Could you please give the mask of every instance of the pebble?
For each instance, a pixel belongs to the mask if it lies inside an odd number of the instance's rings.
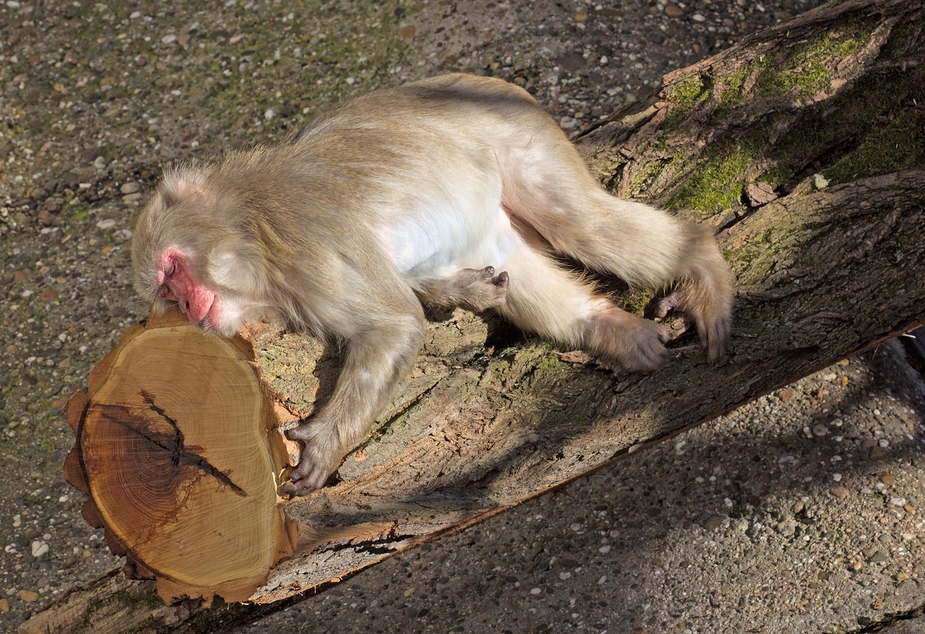
[[[28,602],[33,602],[39,598],[39,594],[36,592],[28,590],[21,590],[17,593],[21,600]]]
[[[722,525],[727,516],[720,514],[714,514],[705,519],[702,524],[703,528],[709,531],[715,530],[717,528]]]
[[[664,11],[665,14],[671,17],[678,17],[682,16],[684,12],[682,8],[676,5],[671,4],[665,6]]]
[[[132,194],[136,193],[140,191],[140,186],[138,182],[130,181],[123,184],[120,188],[120,192],[123,194]]]
[[[831,493],[837,498],[841,500],[845,499],[850,496],[850,491],[846,487],[842,486],[836,486],[831,489]]]
[[[31,545],[31,552],[33,557],[38,558],[46,554],[49,550],[49,546],[46,542],[42,541],[33,541]]]
[[[111,229],[116,225],[116,219],[104,219],[96,223],[96,227],[102,230]]]

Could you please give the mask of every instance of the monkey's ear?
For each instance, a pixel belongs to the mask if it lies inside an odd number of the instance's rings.
[[[193,202],[199,205],[213,205],[216,201],[216,195],[199,179],[197,174],[173,173],[166,174],[163,183],[163,195],[167,204],[171,205],[183,202]]]

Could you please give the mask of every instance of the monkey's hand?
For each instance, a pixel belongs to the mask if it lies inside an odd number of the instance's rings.
[[[343,451],[334,425],[322,420],[315,420],[286,431],[287,438],[304,442],[299,463],[290,475],[290,481],[283,486],[284,492],[293,495],[305,495],[324,486],[328,478],[337,468],[343,457]]]

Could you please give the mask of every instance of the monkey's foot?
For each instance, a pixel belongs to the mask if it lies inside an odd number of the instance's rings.
[[[665,317],[671,310],[677,310],[695,322],[701,342],[707,353],[708,361],[714,363],[722,359],[725,354],[731,328],[731,299],[722,295],[718,297],[703,292],[695,285],[685,285],[659,301],[655,313],[656,317]]]
[[[459,275],[471,271],[473,275],[471,281],[462,291],[468,299],[467,303],[471,305],[475,310],[482,310],[500,305],[506,302],[509,283],[509,276],[507,272],[502,272],[495,276],[495,269],[491,266],[487,266],[481,270],[465,269]]]
[[[487,266],[482,269],[463,268],[444,278],[423,280],[419,281],[417,291],[423,303],[431,306],[449,308],[462,307],[476,312],[496,307],[506,302],[509,280],[508,272],[503,272],[495,276],[495,267]]]
[[[669,333],[665,327],[653,321],[636,317],[613,306],[597,311],[588,321],[585,331],[585,344],[591,351],[615,360],[629,371],[650,371],[659,368],[669,360],[669,353],[665,345],[669,339]]]

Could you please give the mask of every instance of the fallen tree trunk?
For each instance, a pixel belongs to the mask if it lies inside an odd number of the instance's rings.
[[[923,1],[854,1],[820,8],[755,36],[709,60],[667,76],[657,94],[613,117],[579,141],[595,170],[615,193],[660,204],[715,227],[738,282],[732,344],[726,362],[709,368],[691,333],[674,340],[674,360],[666,369],[644,376],[617,375],[580,353],[558,351],[541,342],[512,346],[491,325],[459,311],[446,321],[429,325],[424,353],[367,443],[344,461],[339,483],[284,505],[288,516],[317,530],[319,539],[269,571],[268,581],[249,598],[256,604],[271,604],[323,585],[399,551],[482,520],[649,443],[699,423],[925,321],[925,64]],[[259,372],[285,410],[301,416],[311,413],[316,396],[329,392],[339,361],[315,342],[270,329],[252,337]],[[22,626],[24,632],[64,631],[93,605],[111,606],[114,595],[142,597],[110,611],[109,631],[129,624],[142,610],[157,623],[180,623],[203,607],[191,600],[150,612],[146,583],[109,578],[63,599]],[[226,623],[246,617],[254,608],[227,605],[210,613]],[[629,292],[627,305],[641,304],[647,296]]]

